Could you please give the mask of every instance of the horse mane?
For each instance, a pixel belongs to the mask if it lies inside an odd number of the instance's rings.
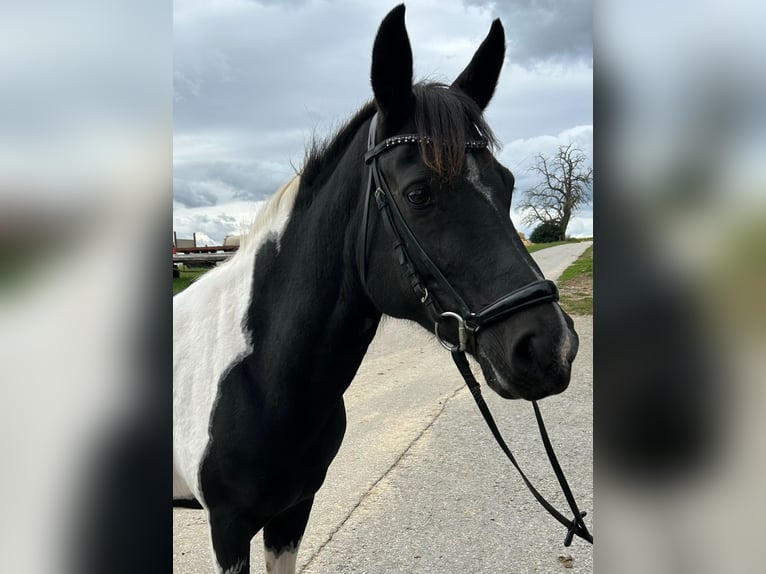
[[[247,234],[242,237],[241,242],[240,251],[246,250],[247,246],[251,244],[259,244],[258,238],[270,229],[279,224],[279,220],[285,220],[289,217],[300,186],[301,175],[296,174],[279,189],[258,212]]]
[[[497,146],[497,140],[483,117],[482,111],[472,99],[461,91],[451,89],[445,84],[434,82],[421,82],[413,86],[416,103],[414,116],[418,136],[430,138],[431,144],[420,143],[421,160],[442,179],[448,181],[461,173],[465,156],[465,144],[468,139],[484,138],[492,149]],[[307,147],[303,167],[300,172],[302,184],[308,186],[316,184],[321,174],[327,174],[340,158],[342,151],[348,147],[363,124],[372,117],[377,109],[373,100],[361,107],[348,122],[327,139],[320,140],[314,135]]]
[[[303,167],[300,172],[303,185],[310,186],[317,184],[320,174],[330,172],[332,168],[339,160],[343,152],[350,144],[363,124],[373,116],[376,110],[374,102],[370,101],[363,105],[346,123],[327,139],[319,140],[315,133],[307,147]]]

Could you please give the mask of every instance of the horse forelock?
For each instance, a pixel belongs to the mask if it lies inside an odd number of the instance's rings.
[[[491,149],[497,146],[497,141],[491,129],[486,122],[478,105],[467,95],[444,84],[433,82],[421,82],[412,87],[416,98],[415,121],[418,134],[421,138],[420,153],[423,162],[442,180],[449,181],[456,177],[462,172],[466,153],[466,141],[479,138],[485,139]],[[425,137],[429,140],[428,144],[424,143]]]

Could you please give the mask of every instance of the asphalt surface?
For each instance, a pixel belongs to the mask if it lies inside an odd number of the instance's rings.
[[[563,547],[565,529],[540,508],[493,439],[447,352],[423,328],[390,318],[383,323],[355,379],[345,396],[348,424],[345,440],[317,497],[298,557],[299,573],[527,573],[592,573],[592,547],[576,539],[570,548]],[[553,443],[581,509],[590,511],[585,523],[592,524],[592,317],[575,317],[575,326],[581,341],[569,389],[562,394],[539,402]],[[484,395],[500,428],[521,466],[540,491],[562,510],[567,508],[540,441],[530,403],[504,400],[483,385]],[[192,574],[213,572],[205,512],[174,508],[174,572]],[[546,249],[532,254],[547,278],[555,280],[591,243],[576,243]],[[264,572],[261,534],[251,544],[252,572]]]

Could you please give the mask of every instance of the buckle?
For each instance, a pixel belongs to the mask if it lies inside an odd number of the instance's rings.
[[[442,321],[435,322],[435,327],[434,332],[440,344],[446,349],[450,351],[454,351],[457,350],[465,352],[467,348],[468,328],[463,317],[456,313],[452,312],[442,312],[439,318],[450,318],[457,321],[458,329],[458,345],[453,345],[444,340],[439,333],[439,326]]]

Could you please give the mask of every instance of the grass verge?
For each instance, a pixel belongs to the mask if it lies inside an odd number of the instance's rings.
[[[575,315],[593,315],[593,246],[591,245],[576,261],[563,272],[557,283],[560,291],[560,304],[567,313]]]
[[[180,270],[180,277],[177,278],[173,277],[173,294],[174,296],[188,287],[192,282],[209,270],[208,269],[202,268],[186,268]]]

